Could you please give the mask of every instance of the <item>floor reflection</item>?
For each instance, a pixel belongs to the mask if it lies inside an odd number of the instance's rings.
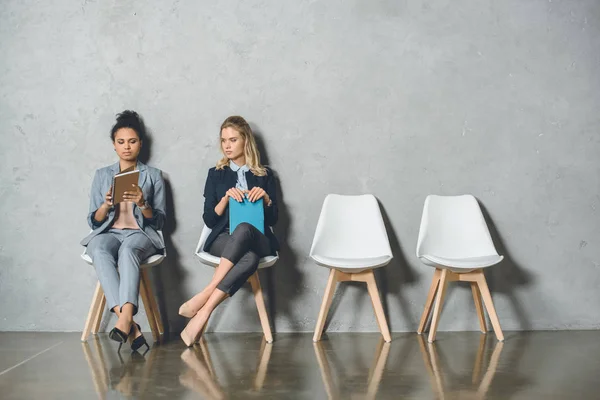
[[[222,399],[226,398],[224,391],[218,382],[208,350],[204,339],[202,339],[200,344],[186,350],[181,354],[181,358],[188,368],[188,369],[179,376],[180,383],[187,388],[199,394],[206,399]]]
[[[221,386],[213,364],[209,350],[209,345],[203,337],[194,347],[187,349],[181,354],[181,358],[187,367],[187,371],[183,372],[179,377],[180,383],[189,389],[199,394],[205,399],[218,400],[227,398],[226,394]],[[273,345],[268,343],[263,338],[258,355],[257,364],[252,381],[252,389],[258,392],[262,390],[264,384],[271,355]]]
[[[150,376],[156,356],[157,351],[147,351],[142,354],[135,352],[115,352],[112,346],[107,346],[110,350],[104,351],[103,339],[97,336],[88,342],[83,342],[82,347],[92,378],[95,389],[99,399],[105,399],[114,393],[120,397],[131,398],[143,397],[147,392],[151,381]]]
[[[321,341],[313,343],[314,350],[328,398],[333,400],[345,398],[356,399],[375,399],[383,374],[389,354],[390,348],[390,343],[386,343],[381,337],[376,347],[372,364],[369,370],[367,380],[366,378],[367,389],[367,393],[342,393],[340,389],[345,385],[343,383],[348,377],[341,376],[345,368],[334,368],[338,378],[339,384],[336,384],[336,380],[328,359],[327,353],[325,347],[330,343]]]
[[[445,363],[440,363],[440,358],[436,344],[426,342],[423,335],[417,335],[417,337],[425,366],[430,378],[432,388],[438,399],[471,399],[478,400],[485,399],[496,372],[503,347],[503,342],[496,341],[495,347],[487,363],[487,368],[482,378],[484,363],[484,357],[486,345],[489,335],[481,335],[480,337],[477,355],[474,361],[471,376],[471,385],[457,384],[465,379],[449,379],[453,374],[444,371]]]
[[[600,362],[596,355],[600,336],[597,332],[556,332],[510,333],[504,343],[497,342],[493,335],[482,335],[477,332],[444,333],[434,344],[427,343],[425,338],[412,333],[396,333],[393,343],[385,343],[379,334],[329,334],[325,340],[313,344],[311,334],[280,334],[274,344],[267,344],[260,334],[210,334],[194,347],[187,349],[178,340],[155,346],[145,354],[116,351],[118,345],[105,335],[97,336],[83,344],[64,333],[63,343],[0,376],[1,398],[86,398],[201,399],[290,398],[302,400],[329,399],[506,399],[593,398],[600,389],[597,380]],[[10,356],[14,349],[26,349],[45,335],[6,334],[1,355]]]

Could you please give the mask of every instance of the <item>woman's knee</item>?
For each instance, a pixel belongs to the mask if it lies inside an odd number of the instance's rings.
[[[239,239],[243,238],[250,237],[251,234],[254,227],[251,224],[244,222],[238,225],[235,229],[233,233],[233,237]]]
[[[99,246],[88,247],[86,251],[88,255],[89,255],[93,262],[101,260],[107,260],[116,261],[117,257],[111,250],[105,247]]]
[[[260,258],[256,253],[252,252],[248,252],[239,261],[236,266],[240,272],[244,275],[250,275],[255,272],[258,267],[259,262]]]
[[[122,246],[119,250],[119,256],[118,254],[119,261],[129,260],[139,265],[139,264],[141,260],[141,256],[140,258],[141,253],[140,249],[135,248],[131,247]]]

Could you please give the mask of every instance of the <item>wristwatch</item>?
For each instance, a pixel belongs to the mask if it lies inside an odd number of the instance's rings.
[[[143,211],[149,208],[150,208],[150,206],[148,202],[146,200],[142,206],[138,206],[141,211]]]

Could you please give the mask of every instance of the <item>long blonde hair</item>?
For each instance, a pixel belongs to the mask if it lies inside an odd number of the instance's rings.
[[[230,127],[236,130],[244,140],[244,153],[246,161],[246,164],[254,175],[260,176],[264,176],[268,173],[266,169],[260,162],[260,156],[252,130],[244,118],[240,116],[229,116],[222,124],[219,133],[219,137],[221,137],[221,132],[226,128]],[[230,161],[223,151],[222,145],[220,143],[220,149],[224,156],[222,159],[217,162],[216,167],[217,170],[221,170],[226,166],[228,166]]]

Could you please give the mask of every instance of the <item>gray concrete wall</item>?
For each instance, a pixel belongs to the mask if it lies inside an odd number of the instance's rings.
[[[218,160],[218,126],[231,113],[246,116],[258,133],[266,160],[278,174],[283,194],[282,219],[276,231],[284,245],[278,265],[261,276],[276,331],[312,331],[329,271],[314,265],[307,256],[323,199],[327,193],[376,195],[384,209],[395,258],[378,276],[392,331],[415,331],[433,271],[419,263],[414,254],[423,202],[427,194],[474,194],[485,207],[497,247],[508,259],[487,273],[504,330],[600,328],[599,171],[600,129],[600,3],[595,0],[369,1],[80,1],[4,1],[0,5],[0,330],[81,330],[96,282],[94,270],[81,261],[79,241],[85,234],[89,191],[94,169],[116,161],[108,135],[115,113],[129,107],[142,113],[152,133],[149,163],[165,172],[170,184],[169,260],[154,272],[161,306],[173,331],[183,328],[184,320],[177,315],[178,305],[209,281],[213,269],[200,264],[192,255],[202,228],[202,191],[207,169]],[[345,284],[336,293],[329,331],[374,331],[378,327],[364,286]],[[260,331],[260,326],[250,292],[242,291],[216,313],[208,329],[218,331]],[[439,330],[475,330],[478,326],[468,286],[452,285]]]

